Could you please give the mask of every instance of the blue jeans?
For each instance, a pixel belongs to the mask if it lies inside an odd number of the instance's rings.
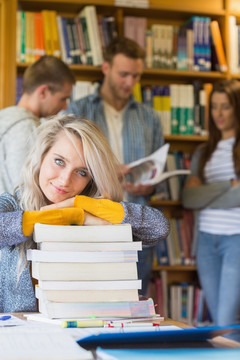
[[[139,290],[139,294],[145,296],[147,295],[148,283],[149,285],[152,270],[153,262],[154,246],[143,246],[143,250],[138,252],[138,261],[137,265],[138,271],[138,278],[142,280],[142,288],[143,289]]]
[[[200,282],[204,292],[209,310],[215,325],[222,326],[235,324],[239,323],[240,303],[240,234],[230,235],[216,235],[200,232],[198,239],[197,258],[197,265]],[[229,337],[240,342],[240,332]]]

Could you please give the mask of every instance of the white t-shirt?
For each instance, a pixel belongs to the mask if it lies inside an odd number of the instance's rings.
[[[104,101],[103,103],[105,115],[107,123],[109,138],[109,142],[112,150],[115,155],[121,164],[123,164],[123,146],[122,135],[123,119],[123,115],[125,108],[120,111],[118,111],[106,102]]]
[[[200,211],[199,223],[199,227],[200,231],[201,231],[213,234],[226,235],[239,234],[240,230],[239,224],[240,222],[240,207],[234,207],[236,208],[220,209],[206,208]],[[215,150],[212,155],[210,160],[206,163],[205,170],[205,176],[207,184],[215,183],[236,178],[234,167],[232,153],[235,141],[234,137],[228,139],[219,141]]]

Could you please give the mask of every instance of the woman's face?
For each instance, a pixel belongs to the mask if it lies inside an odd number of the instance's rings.
[[[211,103],[211,112],[213,120],[218,130],[219,129],[220,130],[222,134],[222,138],[227,138],[231,137],[235,135],[235,118],[233,106],[230,103],[227,94],[218,92],[214,92],[212,96]]]
[[[87,185],[91,179],[90,175],[87,169],[83,155],[83,150],[81,141],[76,136],[72,135],[73,140],[78,150],[78,153],[68,137],[62,132],[53,146],[48,152],[44,158],[40,167],[39,182],[41,190],[50,204],[59,202],[75,196],[81,193]]]

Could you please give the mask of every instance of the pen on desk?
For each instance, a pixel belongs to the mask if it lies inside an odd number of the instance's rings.
[[[128,321],[113,321],[93,320],[82,320],[76,321],[78,320],[75,320],[71,321],[63,321],[61,326],[63,327],[61,328],[85,328],[98,327],[113,328],[134,327],[144,327],[159,326],[159,324],[153,323],[147,323],[141,322],[143,323]]]
[[[105,329],[106,328],[116,328],[133,327],[143,327],[141,328],[148,327],[159,326],[159,324],[153,323],[143,323],[125,322],[110,322],[106,324],[104,324]]]
[[[4,321],[7,320],[8,320],[12,317],[9,315],[4,315],[0,317],[0,320]]]

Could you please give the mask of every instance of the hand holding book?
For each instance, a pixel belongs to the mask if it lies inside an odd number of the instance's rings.
[[[167,143],[161,147],[156,151],[150,155],[141,159],[135,161],[127,165],[131,171],[131,173],[133,178],[133,182],[136,186],[138,184],[147,185],[155,185],[159,183],[172,176],[188,174],[191,172],[185,169],[181,169],[165,172],[164,171],[165,166],[170,145]]]

